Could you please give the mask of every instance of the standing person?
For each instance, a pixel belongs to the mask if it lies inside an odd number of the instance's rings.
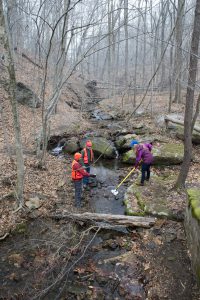
[[[137,141],[132,141],[131,144],[132,148],[134,145],[136,156],[135,166],[136,168],[139,166],[139,162],[142,161],[141,170],[142,173],[140,185],[143,186],[144,186],[144,180],[149,181],[150,177],[150,171],[151,165],[153,161],[153,156],[151,152],[152,150],[152,144],[150,143],[139,144]]]
[[[90,172],[90,166],[94,161],[94,156],[92,148],[92,143],[89,139],[88,141],[87,139],[85,147],[81,152],[85,169],[89,174]],[[84,187],[87,187],[89,182],[89,178],[88,177],[84,177],[83,179],[83,183]]]
[[[74,154],[74,160],[72,163],[72,179],[74,183],[75,191],[75,205],[76,207],[80,207],[81,205],[82,187],[82,182],[84,177],[96,177],[96,175],[89,174],[89,173],[85,171],[83,166],[79,162],[82,157],[81,153],[78,153],[78,152]]]

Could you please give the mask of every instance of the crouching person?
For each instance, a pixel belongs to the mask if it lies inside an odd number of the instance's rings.
[[[75,207],[81,207],[82,186],[82,182],[84,177],[96,177],[96,175],[90,174],[84,170],[84,168],[79,162],[82,157],[82,155],[78,152],[74,154],[74,160],[72,163],[72,179],[74,183],[75,191]]]

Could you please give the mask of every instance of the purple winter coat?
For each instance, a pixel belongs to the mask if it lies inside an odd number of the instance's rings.
[[[140,146],[140,143],[137,147],[136,155],[136,159],[135,166],[137,166],[141,160],[145,163],[147,164],[151,164],[153,161],[153,156],[151,152],[152,148],[152,145],[150,144],[141,144]]]

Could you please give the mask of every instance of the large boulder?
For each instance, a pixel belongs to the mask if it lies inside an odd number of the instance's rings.
[[[41,101],[37,95],[28,87],[24,84],[20,82],[18,82],[16,86],[16,99],[20,104],[30,106],[28,107],[35,108],[39,108],[41,105]]]
[[[173,136],[174,136],[182,140],[184,140],[184,126],[180,124],[177,124],[181,122],[184,123],[184,120],[183,115],[179,114],[170,114],[166,116],[163,115],[158,117],[155,121],[156,125],[160,127],[166,128],[166,124],[165,117],[167,121],[167,130],[171,132]],[[195,144],[200,144],[200,134],[199,129],[197,132],[194,128],[192,135],[192,142]],[[196,127],[200,129],[200,120],[197,120],[195,124]],[[173,119],[176,122],[172,122]]]
[[[184,130],[183,126],[179,125],[178,125],[174,128],[175,134],[179,139],[184,140]],[[200,144],[200,133],[195,130],[193,130],[192,137],[192,142],[195,144]]]
[[[184,150],[183,144],[168,143],[164,143],[159,146],[153,148],[153,153],[154,159],[153,164],[156,165],[174,165],[182,163],[183,160]],[[123,162],[129,164],[134,164],[135,160],[135,154],[133,150],[131,150],[123,154],[122,159]]]
[[[181,164],[183,160],[184,152],[184,148],[183,144],[169,143],[164,143],[166,144],[161,144],[160,146],[153,149],[153,153],[154,159],[153,164],[158,165],[172,165]]]
[[[130,145],[131,141],[134,140],[138,140],[138,136],[135,134],[128,134],[124,135],[121,135],[116,139],[115,144],[116,148],[121,152],[123,152],[131,148]]]
[[[149,132],[149,128],[147,127],[142,123],[136,123],[132,125],[133,131],[134,134],[141,135],[147,134]]]
[[[116,149],[112,141],[107,140],[106,138],[100,137],[90,137],[88,138],[84,138],[80,143],[81,148],[83,148],[85,147],[85,143],[87,139],[90,139],[92,142],[92,148],[95,154],[96,153],[98,155],[103,155],[103,157],[108,158],[115,158],[117,154],[116,151]]]
[[[80,148],[78,144],[78,140],[75,136],[74,138],[68,139],[65,143],[63,148],[63,152],[65,153],[69,153],[72,154],[78,151]]]
[[[139,186],[137,182],[133,183],[127,190],[124,197],[124,202],[126,209],[126,214],[131,215],[144,215],[148,214],[158,216],[163,216],[174,219],[182,219],[184,214],[184,209],[186,205],[186,200],[184,196],[179,194],[176,190],[173,191],[171,190],[176,180],[175,176],[171,175],[163,177],[153,174],[150,179],[150,182],[145,182],[145,186]]]

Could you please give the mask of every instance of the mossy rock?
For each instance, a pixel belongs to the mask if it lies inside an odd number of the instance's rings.
[[[85,138],[81,141],[80,145],[82,149],[83,148],[85,147],[86,140],[91,140],[92,144],[92,148],[95,154],[96,153],[98,155],[103,155],[103,157],[108,158],[115,158],[116,156],[116,149],[112,141],[107,140],[106,138],[100,137],[88,137],[90,138]]]
[[[65,154],[68,153],[72,154],[78,151],[80,148],[78,144],[78,139],[76,138],[72,138],[68,140],[67,140],[63,148],[63,151]]]
[[[200,189],[194,188],[190,188],[192,189],[188,189],[187,192],[188,196],[189,204],[191,207],[193,215],[193,217],[197,219],[198,220],[200,220]]]
[[[133,133],[139,135],[143,135],[148,133],[149,132],[149,128],[148,128],[144,125],[140,124],[139,126],[139,123],[137,128],[137,125],[133,126],[134,128],[133,129]]]
[[[153,152],[154,160],[153,164],[158,165],[174,165],[182,163],[184,154],[184,148],[183,144],[168,143],[165,143],[160,145],[160,147],[154,148],[153,147]]]
[[[134,164],[135,160],[135,154],[133,150],[130,150],[126,152],[122,155],[122,162],[125,163],[130,164]]]
[[[175,123],[172,130],[175,132],[176,137],[182,140],[184,140],[184,127],[180,125],[176,124]],[[195,144],[200,144],[200,133],[195,130],[193,130],[192,137],[192,142]],[[196,124],[199,126],[200,124]]]
[[[28,230],[28,228],[27,223],[19,223],[19,225],[18,223],[13,231],[14,234],[27,234]]]
[[[143,186],[138,186],[137,183],[133,183],[127,190],[124,197],[124,202],[126,214],[131,215],[150,215],[161,216],[166,217],[170,219],[179,219],[179,217],[171,204],[171,198],[166,196],[169,192],[169,186],[173,184],[176,178],[172,176],[168,178],[160,177],[153,175],[151,178],[151,184],[147,183]],[[181,204],[180,205],[180,209],[182,209]]]
[[[119,136],[115,143],[116,148],[120,151],[124,151],[130,149],[130,144],[132,140],[138,140],[139,137],[135,134],[126,134],[128,135]]]
[[[153,164],[156,165],[174,165],[182,163],[183,160],[184,150],[183,144],[167,143],[163,143],[158,147],[154,147],[152,152],[154,157]],[[129,164],[134,164],[135,160],[135,154],[133,150],[131,150],[123,154],[122,159],[123,162]]]

